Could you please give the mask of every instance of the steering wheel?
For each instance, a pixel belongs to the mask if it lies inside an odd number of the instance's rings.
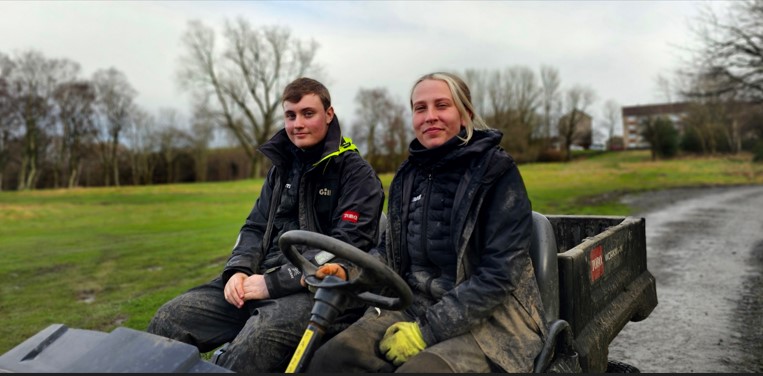
[[[376,258],[345,242],[323,234],[302,230],[291,230],[282,234],[279,240],[279,247],[287,259],[294,265],[300,269],[305,276],[305,281],[308,285],[318,288],[334,288],[341,289],[355,299],[376,307],[392,310],[403,310],[412,303],[412,291],[406,282],[394,271]],[[360,267],[360,273],[346,281],[342,281],[337,278],[327,278],[322,280],[315,277],[317,267],[298,252],[295,245],[302,245],[327,251]],[[391,287],[396,296],[391,297],[370,292],[371,289],[380,287],[385,286]]]

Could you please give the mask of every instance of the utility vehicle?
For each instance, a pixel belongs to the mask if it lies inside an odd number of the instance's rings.
[[[579,372],[592,373],[615,372],[639,372],[637,367],[608,359],[608,345],[628,322],[646,319],[657,304],[655,279],[647,269],[645,219],[636,217],[543,215],[533,211],[533,229],[531,254],[549,328],[549,338],[534,364],[534,373]],[[52,324],[4,354],[0,356],[0,372],[131,372],[148,373],[171,372],[196,373],[218,373],[231,371],[214,364],[215,357],[209,361],[202,360],[194,346],[125,327],[118,328],[109,333],[70,328],[62,324]],[[321,234],[295,230],[281,235],[281,248],[287,257],[307,275],[306,281],[315,291],[315,305],[303,338],[286,372],[300,372],[309,361],[313,351],[321,344],[324,330],[351,299],[359,299],[373,306],[389,309],[404,309],[411,301],[412,294],[406,283],[385,265],[369,255],[343,242]],[[349,281],[328,277],[322,280],[309,276],[317,269],[295,249],[301,245],[317,247],[349,260],[361,267],[361,273]],[[392,296],[374,293],[379,286],[388,286]]]

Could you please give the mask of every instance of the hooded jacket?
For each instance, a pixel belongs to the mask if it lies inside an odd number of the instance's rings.
[[[384,194],[381,182],[372,167],[363,159],[350,139],[342,137],[338,119],[334,115],[323,143],[323,149],[317,157],[317,161],[298,172],[298,229],[321,233],[343,241],[365,251],[370,250],[377,240],[378,224],[384,201]],[[288,138],[285,129],[281,129],[270,140],[259,147],[259,151],[272,161],[273,165],[270,169],[259,196],[239,233],[238,238],[222,274],[224,284],[235,272],[242,272],[248,275],[266,273],[266,281],[272,299],[299,290],[299,273],[277,249],[277,230],[274,226],[274,220],[285,190],[292,186],[288,178],[297,164],[294,145]],[[318,251],[313,249],[312,254],[302,253],[308,259]]]
[[[434,295],[435,301],[416,317],[426,343],[430,346],[450,338],[471,332],[487,357],[506,371],[529,372],[547,334],[541,301],[529,254],[530,238],[532,228],[531,207],[522,178],[513,159],[498,146],[503,134],[496,130],[484,131],[475,130],[470,143],[453,148],[437,162],[424,166],[407,160],[401,165],[391,183],[385,240],[377,249],[388,265],[410,281],[411,255],[425,247],[430,259],[447,252],[455,257],[454,286]],[[416,175],[428,175],[424,196],[429,192],[450,192],[453,207],[447,213],[450,225],[448,241],[426,239],[419,248],[417,241],[410,243],[407,233],[408,209],[413,202],[430,200],[417,215],[423,226],[434,225],[444,211],[430,210],[442,198],[411,196],[422,189],[413,186]],[[415,139],[411,145],[411,154],[422,147]],[[411,286],[416,290],[422,291],[420,286]]]

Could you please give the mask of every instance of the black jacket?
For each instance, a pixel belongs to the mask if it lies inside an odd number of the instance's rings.
[[[378,224],[384,201],[383,187],[373,168],[363,159],[350,139],[342,137],[338,119],[334,116],[317,162],[308,167],[300,176],[298,198],[298,229],[322,233],[343,241],[365,251],[370,250],[377,240]],[[275,272],[276,279],[269,273],[265,276],[272,299],[290,293],[296,288],[299,277],[295,270],[273,245],[277,235],[273,220],[279,207],[283,191],[290,186],[286,180],[295,164],[294,147],[283,128],[258,149],[274,163],[263,185],[260,195],[240,231],[238,238],[222,274],[224,284],[235,272],[242,272],[248,275],[265,273],[264,266],[271,267],[277,257],[275,264],[286,266]],[[288,282],[290,287],[281,286]],[[312,255],[304,254],[307,259]]]
[[[541,301],[529,254],[530,237],[532,229],[531,207],[522,178],[512,158],[498,146],[502,135],[497,131],[476,131],[469,143],[456,148],[443,158],[444,163],[435,163],[422,172],[422,166],[408,160],[401,165],[392,181],[389,193],[387,228],[384,241],[376,250],[398,274],[406,276],[411,268],[411,252],[421,251],[416,244],[406,244],[407,211],[413,200],[414,176],[424,173],[428,175],[429,184],[436,185],[444,181],[446,186],[436,187],[440,192],[449,191],[453,201],[452,210],[448,211],[451,237],[447,242],[426,241],[427,252],[450,252],[455,259],[455,286],[441,294],[435,294],[436,302],[416,318],[428,346],[456,336],[471,332],[486,355],[506,371],[531,371],[534,357],[539,352],[546,334]],[[432,227],[438,219],[431,216],[443,213],[428,209],[434,206],[432,202],[423,208],[422,222]],[[418,140],[411,143],[411,154],[419,148]],[[462,169],[452,167],[465,161],[469,165]],[[452,173],[462,174],[453,185]],[[446,243],[449,249],[436,249]],[[452,154],[457,155],[457,160],[449,159]]]

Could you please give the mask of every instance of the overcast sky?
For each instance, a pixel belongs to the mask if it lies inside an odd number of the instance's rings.
[[[654,81],[659,73],[669,77],[684,56],[678,47],[694,43],[688,26],[698,13],[702,1],[433,1],[401,1],[106,1],[0,1],[0,52],[11,55],[29,49],[39,50],[48,58],[67,58],[81,64],[83,76],[88,77],[98,69],[113,67],[123,72],[138,92],[137,103],[153,113],[164,107],[173,107],[186,114],[189,110],[189,97],[179,90],[175,78],[179,57],[182,53],[180,40],[189,20],[197,19],[219,30],[226,19],[247,18],[254,26],[277,25],[288,27],[299,40],[315,39],[320,45],[316,61],[323,66],[335,109],[347,127],[354,118],[354,98],[359,88],[387,87],[393,95],[407,102],[411,84],[422,74],[437,70],[463,71],[468,68],[495,70],[519,64],[538,71],[541,65],[551,65],[559,70],[563,88],[576,84],[588,85],[597,93],[597,100],[590,111],[596,118],[601,112],[605,101],[611,99],[625,106],[659,102],[663,100]],[[727,6],[728,2],[710,2],[717,9]]]

